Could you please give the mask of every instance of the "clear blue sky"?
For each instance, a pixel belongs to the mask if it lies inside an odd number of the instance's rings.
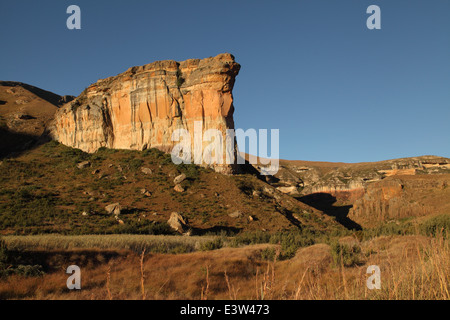
[[[242,66],[234,90],[236,128],[280,128],[280,158],[352,162],[371,161],[429,154],[450,157],[450,0],[332,0],[272,1],[254,0],[222,1],[208,0],[156,1],[130,0],[126,1],[82,0],[61,1],[0,0],[0,79],[25,82],[59,94],[78,95],[83,89],[99,79],[121,73],[131,66],[146,64],[156,60],[203,58],[230,51]],[[82,13],[82,30],[67,30],[66,25],[66,8],[72,4],[80,5]],[[366,8],[373,3],[381,8],[382,30],[366,29]]]

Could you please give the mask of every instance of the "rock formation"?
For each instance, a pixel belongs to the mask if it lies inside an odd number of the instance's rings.
[[[423,190],[416,191],[411,197],[405,188],[410,189],[417,185],[419,181],[415,180],[411,181],[404,181],[394,178],[380,181],[370,184],[362,197],[354,202],[353,207],[350,211],[349,217],[361,223],[365,226],[370,225],[376,225],[377,223],[384,222],[394,219],[398,219],[415,216],[420,216],[429,214],[433,212],[432,208],[424,205],[417,197],[422,192],[433,189],[431,185],[419,184]]]
[[[17,154],[35,146],[39,142],[43,142],[47,140],[47,128],[59,106],[66,102],[70,101],[71,97],[67,96],[63,97],[33,86],[23,83],[11,81],[0,81],[0,157]]]
[[[234,111],[232,90],[240,67],[231,54],[221,54],[215,57],[202,60],[192,59],[181,62],[171,61],[159,61],[139,67],[134,67],[119,75],[98,81],[87,88],[81,95],[57,111],[51,130],[52,138],[64,144],[91,153],[102,147],[121,149],[143,150],[147,148],[156,148],[168,152],[180,142],[172,141],[172,133],[177,129],[188,129],[193,142],[194,122],[201,121],[202,134],[209,129],[218,129],[225,135],[226,129],[234,129],[233,111]],[[213,166],[217,171],[231,172],[233,167],[229,165]],[[209,143],[203,142],[202,152]],[[225,140],[223,144],[225,151]]]
[[[170,217],[168,221],[167,222],[170,227],[174,230],[180,233],[188,232],[189,228],[188,221],[180,214],[176,212],[172,212]]]
[[[390,222],[395,220],[449,212],[450,206],[448,200],[450,196],[450,159],[436,156],[421,156],[416,157],[396,159],[377,162],[359,163],[336,163],[280,160],[280,170],[269,183],[280,191],[287,191],[294,187],[298,188],[299,194],[290,194],[303,202],[340,219],[339,221],[347,227],[353,228],[358,225],[363,228],[376,226],[382,223]]]

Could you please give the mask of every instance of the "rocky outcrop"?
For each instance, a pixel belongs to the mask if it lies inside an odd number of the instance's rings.
[[[123,208],[122,207],[119,203],[114,203],[105,207],[105,211],[106,210],[108,214],[113,214],[117,216],[120,215],[121,212]]]
[[[391,177],[368,185],[362,197],[355,201],[352,208],[349,213],[349,218],[365,226],[372,226],[382,222],[410,217],[414,217],[447,212],[449,205],[447,200],[450,194],[448,187],[450,175],[445,174],[440,176],[424,175],[412,177],[404,176],[395,178]]]
[[[433,156],[423,156],[419,157],[405,158],[369,163],[357,163],[353,164],[299,161],[292,161],[282,160],[280,169],[274,177],[276,179],[271,184],[278,186],[297,186],[303,195],[307,195],[317,193],[327,193],[332,195],[341,200],[353,202],[358,199],[365,193],[365,189],[371,184],[380,181],[389,177],[402,176],[417,176],[437,174],[446,174],[450,173],[450,159]]]
[[[189,228],[188,221],[180,214],[176,212],[172,212],[170,217],[168,221],[167,222],[170,227],[174,230],[180,233],[188,232]]]
[[[64,144],[91,153],[102,147],[121,149],[143,150],[147,148],[157,148],[168,153],[178,142],[172,140],[172,133],[177,129],[187,129],[194,142],[194,122],[201,121],[202,134],[209,129],[218,129],[225,135],[226,129],[234,129],[233,111],[234,111],[232,90],[240,67],[231,54],[221,54],[215,57],[201,60],[192,59],[181,62],[171,61],[159,61],[139,67],[134,67],[117,76],[101,80],[90,86],[78,97],[61,108],[57,113],[51,129],[52,138]],[[232,166],[213,166],[219,171],[232,172]],[[203,142],[202,151],[210,143]],[[225,151],[225,140],[223,146]]]
[[[289,186],[291,187],[278,187],[277,190],[285,194],[295,195],[298,194],[298,191],[297,187],[293,186]]]
[[[52,93],[24,83],[9,81],[0,81],[0,157],[17,155],[24,151],[48,140],[47,131],[47,127],[53,118],[60,104],[61,96]]]

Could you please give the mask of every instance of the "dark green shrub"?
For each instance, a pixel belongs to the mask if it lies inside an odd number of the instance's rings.
[[[188,180],[195,180],[199,177],[200,173],[200,169],[197,165],[193,164],[181,164],[176,166],[179,172],[185,174]]]
[[[143,157],[148,157],[152,159],[150,160],[155,160],[159,165],[162,165],[173,164],[171,154],[168,154],[163,152],[158,149],[154,148],[150,148],[152,149],[147,149],[142,152]],[[153,163],[153,161],[149,162]]]
[[[254,232],[246,232],[238,235],[232,239],[230,245],[233,247],[237,247],[243,245],[259,244],[264,243],[269,243],[271,236],[270,234],[265,232],[260,231],[256,231]]]
[[[420,227],[420,232],[425,235],[435,237],[440,234],[441,234],[445,237],[447,237],[450,230],[450,214],[444,214],[429,219],[423,223]]]
[[[193,252],[194,250],[193,248],[187,245],[179,244],[171,248],[169,248],[165,251],[160,252],[162,253],[177,254],[181,254]]]
[[[250,196],[252,195],[254,190],[256,189],[254,183],[248,179],[242,178],[237,178],[236,181],[236,186],[244,193]]]
[[[137,159],[135,155],[132,155],[120,160],[120,163],[123,168],[128,168],[133,171],[135,171],[139,169],[144,163],[144,161],[142,159],[138,158]]]
[[[55,209],[56,199],[54,194],[42,192],[32,192],[30,188],[23,188],[11,195],[7,203],[0,203],[0,228],[5,229],[11,227],[30,227],[43,225],[49,221],[53,220],[58,217],[59,210]]]
[[[219,249],[223,247],[223,240],[220,238],[216,238],[216,239],[206,242],[200,244],[200,250],[202,251],[206,251],[215,250]]]
[[[277,253],[275,248],[266,248],[261,251],[261,259],[264,260],[270,261],[274,261]]]
[[[391,223],[384,223],[375,227],[356,232],[355,234],[362,240],[366,240],[374,238],[381,236],[388,236],[403,235],[414,234],[414,228],[410,222],[404,223],[398,223],[400,224],[389,222]]]
[[[19,265],[12,270],[14,270],[14,274],[26,277],[39,277],[44,275],[45,274],[41,265]]]
[[[0,239],[0,277],[7,277],[11,275],[18,275],[28,277],[42,276],[44,273],[42,266],[38,265],[20,265],[22,264],[17,265],[11,264],[12,259],[10,253],[4,240]],[[14,260],[18,259],[16,256]]]
[[[344,265],[346,267],[350,267],[358,265],[362,263],[361,254],[361,248],[356,245],[351,246],[347,244],[342,244],[336,241],[331,244],[331,252],[334,262],[336,266]]]
[[[9,258],[9,253],[6,244],[4,240],[0,239],[0,266],[1,264],[5,264],[8,262]]]
[[[170,235],[174,234],[174,232],[172,228],[165,222],[159,222],[155,223],[152,223],[148,228],[148,234],[155,235]]]
[[[318,236],[312,234],[305,230],[306,231],[279,232],[274,234],[260,231],[242,233],[232,239],[230,245],[234,247],[245,245],[268,243],[281,245],[281,251],[279,257],[280,260],[289,259],[294,256],[299,248],[312,245],[317,242],[315,240]]]
[[[302,233],[302,230],[297,232],[287,232],[277,233],[271,236],[270,243],[277,244],[281,244],[280,260],[290,259],[290,258],[294,257],[296,253],[299,248],[309,246],[314,244],[315,242],[311,235],[307,233]]]
[[[143,220],[139,221],[133,220],[129,220],[124,224],[119,224],[108,230],[108,233],[119,234],[136,234],[159,235],[171,235],[175,233],[166,222],[155,222],[148,220]]]
[[[182,74],[180,70],[177,70],[177,71],[176,75],[177,79],[176,83],[178,88],[180,88],[185,81],[185,80],[182,76]]]
[[[105,155],[109,155],[114,154],[118,152],[119,151],[115,149],[111,149],[104,147],[100,147],[102,148],[99,148],[95,154],[98,155],[102,156]]]

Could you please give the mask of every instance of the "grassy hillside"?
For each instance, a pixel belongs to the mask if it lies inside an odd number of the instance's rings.
[[[45,233],[76,234],[172,234],[166,223],[172,212],[178,212],[188,219],[195,234],[215,233],[234,234],[244,231],[275,231],[306,229],[323,230],[342,229],[334,220],[314,209],[292,198],[277,192],[268,185],[251,175],[225,176],[194,165],[174,165],[169,156],[153,148],[144,152],[102,149],[91,155],[52,141],[15,158],[2,160],[0,167],[0,227],[2,234],[40,234]],[[121,223],[106,213],[105,206],[112,203],[119,203],[125,208],[120,216]],[[175,191],[173,179],[182,172],[188,177],[182,184],[185,191],[181,193]],[[80,170],[76,164],[89,160],[90,165]],[[238,211],[241,217],[234,218],[229,215]],[[142,168],[151,169],[151,174],[142,173]],[[141,192],[148,191],[146,195]]]

